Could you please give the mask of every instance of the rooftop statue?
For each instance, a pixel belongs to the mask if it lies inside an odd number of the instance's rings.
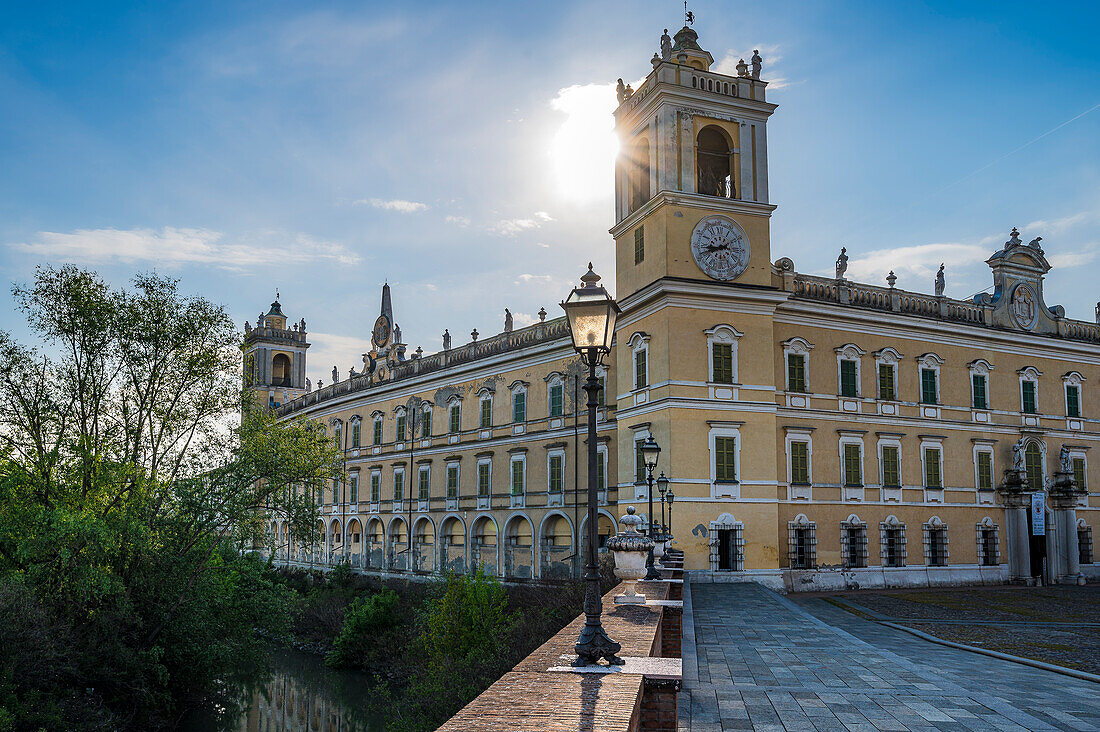
[[[749,77],[749,72],[748,65],[742,57],[736,66],[737,74],[740,77]]]
[[[513,317],[508,308],[505,308],[505,315],[504,332],[508,333],[513,331]]]
[[[1037,250],[1041,253],[1044,253],[1039,243],[1042,241],[1042,237],[1039,236],[1029,242],[1027,246],[1031,247]]]
[[[846,248],[843,246],[841,252],[836,261],[835,267],[836,269],[836,279],[843,279],[847,268],[848,258],[846,254]]]
[[[668,34],[668,30],[666,27],[660,39],[660,51],[662,60],[669,61],[672,56],[672,39]]]
[[[759,51],[754,49],[753,55],[751,59],[752,69],[752,77],[759,80],[762,68],[762,58],[759,54]]]
[[[617,99],[620,104],[627,98],[626,89],[623,79],[619,78],[617,81],[616,92]]]
[[[339,382],[339,374],[337,366],[333,366],[332,371],[332,377],[333,383]]]
[[[1006,252],[1010,251],[1010,250],[1022,245],[1022,242],[1019,237],[1019,233],[1016,227],[1013,227],[1010,235],[1010,239],[1005,243],[1004,250]]]
[[[450,332],[449,334],[449,329],[445,329],[442,338],[443,346],[444,350],[449,350],[451,347],[452,338]]]
[[[936,276],[935,283],[935,293],[936,297],[943,297],[945,288],[945,271],[944,273],[945,266],[942,262]]]
[[[312,391],[312,384],[311,380],[307,377],[305,381],[307,393]]]

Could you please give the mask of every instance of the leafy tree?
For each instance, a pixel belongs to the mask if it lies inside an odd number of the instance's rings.
[[[130,289],[113,289],[96,273],[71,266],[38,268],[33,283],[13,288],[13,296],[40,344],[31,348],[0,332],[0,592],[24,592],[69,641],[67,679],[33,689],[21,668],[38,663],[34,654],[17,646],[0,648],[0,672],[10,666],[15,674],[0,681],[0,720],[9,715],[16,729],[32,722],[20,716],[27,705],[7,702],[33,692],[66,715],[67,688],[89,688],[115,726],[152,726],[169,722],[186,706],[226,681],[235,662],[259,657],[255,627],[277,632],[287,624],[290,594],[248,550],[262,546],[271,515],[287,518],[292,534],[312,542],[318,518],[308,488],[334,476],[339,465],[332,443],[303,421],[278,422],[241,389],[239,370],[241,337],[223,307],[202,298],[181,295],[177,280],[153,274],[136,276]],[[69,729],[86,726],[83,719],[65,719]]]
[[[394,655],[397,650],[392,631],[401,621],[398,609],[400,598],[394,591],[386,589],[377,593],[354,600],[345,611],[343,625],[333,644],[333,648],[325,662],[336,668],[365,667],[381,661],[384,657]]]

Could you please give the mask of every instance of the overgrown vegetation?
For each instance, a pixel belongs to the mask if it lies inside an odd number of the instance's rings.
[[[233,670],[243,663],[261,663],[266,649],[255,630],[285,634],[293,617],[295,594],[247,550],[263,540],[266,514],[285,515],[297,536],[310,537],[316,523],[315,508],[295,487],[334,476],[338,464],[333,445],[304,423],[278,423],[243,397],[239,380],[240,336],[223,308],[204,299],[182,296],[175,280],[155,275],[137,276],[129,289],[114,289],[94,273],[68,266],[38,269],[32,284],[13,288],[14,298],[38,343],[31,347],[0,333],[0,729],[151,729],[171,726],[188,706],[213,696],[230,715],[241,701],[234,691]]]

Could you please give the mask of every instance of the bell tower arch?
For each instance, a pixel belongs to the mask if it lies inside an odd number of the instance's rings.
[[[243,357],[242,377],[245,387],[253,392],[258,403],[273,408],[308,392],[305,373],[305,356],[310,344],[306,339],[306,325],[304,319],[289,326],[277,295],[266,314],[261,311],[254,328],[246,320],[244,341],[242,345]]]

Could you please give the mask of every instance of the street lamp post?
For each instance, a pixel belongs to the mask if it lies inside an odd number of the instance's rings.
[[[571,664],[578,667],[597,664],[600,658],[606,659],[609,665],[620,665],[625,662],[616,655],[621,649],[621,644],[612,640],[606,633],[601,624],[602,605],[597,550],[598,546],[597,445],[596,421],[599,387],[596,369],[603,354],[610,352],[616,318],[620,310],[603,286],[597,284],[601,278],[595,274],[590,263],[588,271],[581,279],[583,286],[574,288],[561,307],[565,310],[574,348],[580,355],[589,372],[584,388],[587,395],[588,421],[588,499],[587,522],[588,534],[587,559],[584,576],[586,587],[584,605],[586,621],[575,647],[577,658]]]
[[[646,478],[648,498],[648,535],[651,540],[656,541],[654,514],[653,509],[653,499],[654,473],[661,450],[659,445],[651,435],[643,441],[639,447],[646,470]],[[651,548],[647,561],[647,571],[646,580],[657,580],[661,579],[654,565],[653,551]]]
[[[666,495],[668,506],[668,511],[669,533],[671,536],[674,532],[672,530],[672,513],[673,503],[675,499],[675,495],[673,490],[670,485]]]
[[[669,485],[669,480],[662,471],[656,482],[661,498],[661,534],[669,534],[668,526],[665,522],[665,509],[666,495]]]

